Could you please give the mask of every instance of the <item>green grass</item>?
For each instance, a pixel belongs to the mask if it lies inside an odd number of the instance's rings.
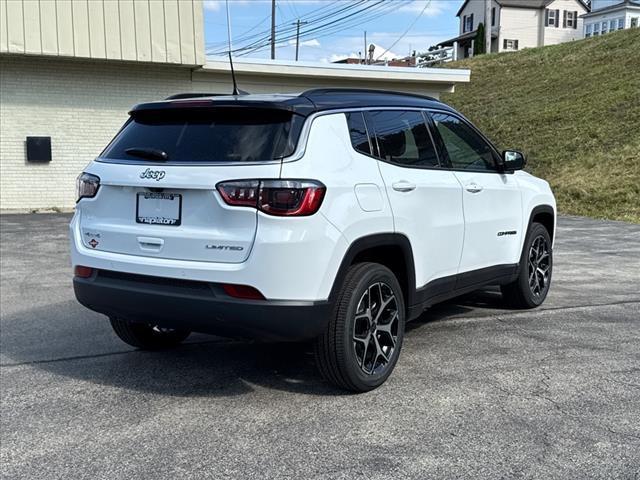
[[[580,41],[510,53],[485,55],[449,64],[450,68],[471,68],[471,83],[457,86],[455,93],[443,95],[443,99],[466,115],[501,148],[520,149],[527,155],[528,171],[549,181],[557,198],[559,210],[563,213],[629,221],[640,223],[640,29],[632,29]]]

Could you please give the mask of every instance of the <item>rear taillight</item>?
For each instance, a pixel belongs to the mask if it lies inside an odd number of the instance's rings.
[[[76,202],[77,202],[84,198],[91,198],[96,195],[100,185],[100,177],[87,173],[83,173],[78,176],[76,183],[77,191]]]
[[[321,205],[327,188],[322,183],[311,180],[244,180],[238,181],[221,182],[217,185],[217,189],[225,202],[229,205],[236,206],[247,206],[255,208],[267,214],[277,216],[307,216],[316,213]]]

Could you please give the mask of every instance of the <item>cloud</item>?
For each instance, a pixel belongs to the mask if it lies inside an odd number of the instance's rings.
[[[215,12],[220,10],[222,6],[223,2],[220,0],[205,0],[203,5],[205,10],[213,11]]]
[[[300,46],[315,47],[319,47],[321,46],[320,42],[316,39],[311,39],[309,40],[305,40],[300,42]],[[295,46],[296,42],[296,39],[292,39],[287,42],[288,46],[289,45]]]
[[[452,3],[451,0],[414,0],[414,1],[399,8],[397,11],[414,14],[420,14],[425,7],[425,3],[429,2],[423,15],[431,17],[437,16],[448,10]]]

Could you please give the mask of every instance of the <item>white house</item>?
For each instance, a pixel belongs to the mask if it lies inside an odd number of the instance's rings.
[[[492,45],[491,52],[513,51],[528,48],[561,43],[580,39],[583,35],[581,15],[589,12],[589,7],[581,0],[492,0],[491,19],[485,19],[485,0],[465,0],[457,13],[460,20],[460,30],[458,36],[441,44],[442,46],[453,45],[457,59],[472,56],[477,30],[480,23],[491,26]]]
[[[630,28],[636,28],[640,26],[640,0],[592,0],[590,13],[584,14],[581,18],[584,24],[584,37],[603,35],[609,32]]]
[[[74,180],[89,161],[99,154],[127,118],[127,111],[136,103],[160,99],[179,92],[231,93],[230,67],[226,60],[206,60],[202,0],[90,0],[0,0],[0,209],[19,210],[74,207]],[[437,97],[443,92],[452,92],[456,83],[469,81],[470,70],[440,69],[414,69],[395,67],[245,60],[234,64],[240,87],[252,93],[297,92],[316,87],[361,87],[414,92]]]

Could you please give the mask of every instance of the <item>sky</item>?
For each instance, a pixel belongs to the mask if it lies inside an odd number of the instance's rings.
[[[328,62],[347,57],[358,57],[358,53],[364,51],[364,32],[367,31],[367,43],[376,45],[375,58],[386,59],[408,56],[413,50],[424,51],[439,42],[456,36],[458,32],[458,21],[455,15],[463,0],[276,0],[276,60],[295,60],[295,23],[298,18],[309,21],[308,25],[302,25],[299,57],[301,61]],[[246,59],[253,58],[270,59],[270,49],[268,45],[271,11],[271,0],[229,0],[233,50],[242,49],[253,43],[256,47],[266,46],[258,50],[247,49],[234,52],[234,57]],[[227,50],[227,24],[225,0],[204,0],[205,39],[209,59],[223,58]],[[342,17],[348,17],[332,27],[325,25]]]

